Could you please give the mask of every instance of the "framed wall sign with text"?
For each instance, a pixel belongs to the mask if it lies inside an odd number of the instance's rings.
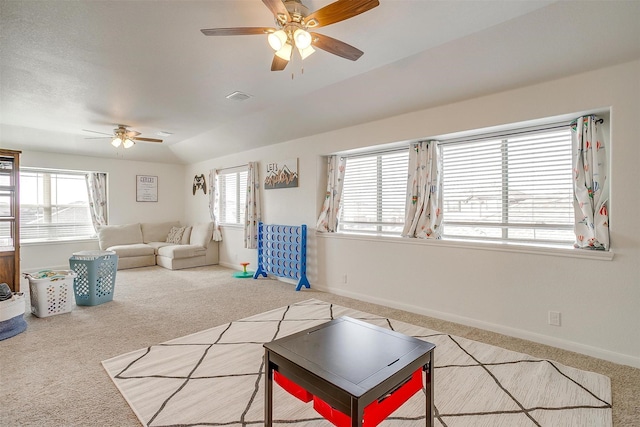
[[[158,202],[158,176],[136,175],[136,202]]]
[[[273,189],[298,187],[298,159],[296,158],[275,162],[267,163],[267,175],[264,181],[264,189]]]

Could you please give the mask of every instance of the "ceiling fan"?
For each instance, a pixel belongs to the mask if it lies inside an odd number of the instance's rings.
[[[267,34],[270,46],[276,51],[271,66],[271,71],[283,71],[291,59],[292,53],[295,47],[303,60],[314,52],[315,47],[344,58],[355,61],[363,55],[362,51],[342,41],[309,30],[326,26],[354,17],[379,5],[379,0],[338,0],[312,13],[298,0],[262,0],[273,14],[275,19],[276,27],[241,27],[202,29],[203,34],[209,36],[254,35]]]
[[[139,137],[141,133],[136,131],[128,130],[126,125],[117,125],[118,127],[113,130],[113,134],[109,134],[101,132],[83,129],[83,131],[107,135],[103,137],[87,138],[84,139],[97,139],[110,138],[112,139],[111,144],[116,148],[121,145],[125,148],[131,148],[135,143],[136,141],[163,143],[163,140],[159,139]]]

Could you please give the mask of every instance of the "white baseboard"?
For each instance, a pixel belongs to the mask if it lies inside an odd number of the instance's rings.
[[[635,368],[640,368],[640,358],[599,348],[527,331],[498,324],[491,323],[449,313],[426,309],[422,307],[391,300],[383,299],[341,289],[323,286],[313,283],[312,288],[322,291],[402,310],[460,324],[494,332],[509,336],[527,340],[582,354]]]

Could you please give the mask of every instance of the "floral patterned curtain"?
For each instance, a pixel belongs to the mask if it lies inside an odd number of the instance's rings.
[[[222,236],[219,225],[216,218],[217,218],[216,214],[218,207],[219,196],[218,191],[218,184],[217,180],[218,176],[218,171],[215,169],[211,169],[209,172],[209,208],[210,216],[212,220],[213,224],[213,241],[222,241]]]
[[[260,193],[260,187],[258,166],[258,162],[249,162],[248,165],[247,186],[245,212],[244,243],[245,248],[253,249],[257,248],[258,224],[261,220]]]
[[[336,232],[338,227],[339,215],[346,165],[346,158],[333,155],[328,157],[328,177],[327,190],[324,203],[316,225],[317,232]]]
[[[579,118],[571,124],[572,132],[574,183],[574,196],[575,228],[576,240],[574,246],[578,248],[608,250],[609,246],[608,189],[607,177],[608,173],[605,143],[601,126],[602,121],[595,116],[591,115]]]
[[[87,173],[85,177],[87,188],[90,208],[90,212],[94,229],[97,232],[100,226],[107,225],[107,177],[106,173]]]
[[[415,144],[410,148],[409,158],[407,192],[407,198],[405,210],[405,223],[402,235],[404,237],[427,239],[441,239],[442,227],[442,161],[437,141],[424,141]]]

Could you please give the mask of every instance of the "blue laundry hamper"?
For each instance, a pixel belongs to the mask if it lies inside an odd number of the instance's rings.
[[[116,253],[112,251],[83,251],[74,253],[69,259],[70,267],[77,275],[74,281],[74,292],[76,305],[81,306],[93,306],[112,301],[115,289],[116,275],[117,269],[118,257]]]

